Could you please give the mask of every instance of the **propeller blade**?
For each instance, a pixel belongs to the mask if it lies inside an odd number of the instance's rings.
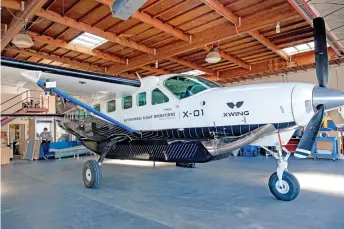
[[[327,42],[326,37],[325,22],[323,18],[319,17],[313,20],[314,32],[314,37],[315,55],[315,59],[316,71],[318,82],[320,87],[327,87],[328,79],[329,64],[328,61]]]
[[[323,105],[318,105],[317,109],[318,109],[316,113],[313,116],[308,124],[300,141],[294,155],[295,156],[299,158],[305,158],[309,155],[310,155],[317,136],[323,120],[324,116],[325,106]]]

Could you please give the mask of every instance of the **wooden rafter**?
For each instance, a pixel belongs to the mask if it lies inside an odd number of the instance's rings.
[[[86,32],[92,33],[93,34],[104,38],[115,43],[121,44],[121,45],[147,53],[152,54],[154,54],[154,49],[150,48],[146,46],[124,37],[120,37],[115,35],[115,34],[109,32],[105,32],[105,31],[96,27],[88,25],[88,24],[81,22],[79,22],[71,18],[63,16],[51,11],[47,11],[40,9],[42,10],[38,11],[36,15],[43,18],[53,21],[57,23],[65,25],[70,27],[76,29]]]
[[[118,73],[127,71],[138,67],[144,65],[154,62],[156,60],[165,59],[203,46],[209,44],[213,43],[219,40],[230,38],[238,35],[234,25],[229,25],[226,23],[215,26],[205,31],[194,35],[192,43],[190,44],[180,41],[171,44],[159,49],[157,55],[150,57],[145,55],[130,60],[129,64],[126,66],[115,65],[109,69]],[[238,29],[238,33],[244,33],[261,28],[274,23],[277,21],[283,21],[292,19],[298,17],[298,15],[293,9],[289,8],[288,3],[284,3],[277,6],[271,7],[265,11],[248,17],[244,17],[242,25]],[[281,13],[276,14],[277,9]]]
[[[2,38],[1,39],[1,47],[0,51],[2,51],[11,41],[14,37],[16,35],[22,30],[27,22],[26,23],[26,19],[27,21],[31,20],[35,13],[36,12],[41,9],[41,7],[45,4],[47,0],[30,0],[25,4],[25,8],[24,11],[17,12],[15,16],[10,23],[6,32]],[[13,1],[10,1],[9,6],[13,5]],[[21,8],[19,4],[19,6],[19,11]]]
[[[246,69],[250,69],[250,65],[237,57],[236,57],[225,52],[218,48],[216,50],[220,55],[222,58],[227,60],[237,65]],[[203,49],[209,52],[211,50],[211,46],[204,46]]]
[[[37,57],[42,59],[46,59],[51,61],[58,62],[65,64],[67,64],[74,68],[93,71],[96,72],[107,73],[106,69],[105,67],[101,67],[97,65],[94,65],[67,58],[49,54],[44,52],[37,52],[33,50],[27,49],[22,49],[11,46],[6,48],[6,50],[7,50],[19,53],[24,55]],[[120,75],[129,78],[136,78],[134,75],[125,73],[121,73]]]
[[[123,64],[126,64],[126,59],[104,52],[99,51],[94,49],[89,49],[85,47],[65,42],[65,41],[59,39],[55,39],[44,35],[40,35],[36,33],[32,32],[29,31],[28,33],[34,40],[39,42],[41,43],[48,44],[59,47],[59,48],[63,48],[74,51],[86,54],[111,61]]]
[[[148,66],[140,66],[140,68],[148,71],[160,74],[170,74],[171,72],[164,70],[160,68],[156,68]]]
[[[241,26],[240,23],[241,23],[239,17],[233,13],[230,9],[221,4],[218,0],[201,0],[211,8],[220,14],[235,25],[237,28]],[[268,39],[268,38],[261,34],[257,31],[250,31],[249,34],[260,42],[265,46],[277,54],[284,59],[284,60],[289,61],[289,57],[284,51],[280,49]]]
[[[170,61],[175,62],[185,66],[189,67],[193,69],[199,70],[208,74],[215,77],[219,75],[218,74],[217,72],[212,70],[208,68],[203,67],[189,61],[185,60],[175,57],[171,57],[167,59]]]
[[[281,71],[279,70],[285,69],[292,68],[305,65],[314,64],[315,58],[314,51],[310,51],[308,52],[302,53],[292,56],[292,61],[289,63],[284,62],[286,61],[280,59],[276,59],[270,60],[255,64],[253,64],[251,70],[242,69],[238,69],[228,70],[225,72],[221,72],[220,77],[221,81],[226,82],[230,80],[236,79],[240,77],[268,72]],[[336,54],[332,48],[328,48],[328,52],[329,60]]]
[[[57,13],[47,10],[40,9],[36,12],[36,16],[47,19],[54,22],[82,31],[91,33],[104,38],[115,43],[121,44],[121,45],[150,54],[154,54],[154,49],[138,43],[130,39],[123,37],[116,36],[115,34],[109,32],[105,32],[104,30],[98,28],[87,24],[82,22],[79,22],[71,18],[64,16],[62,16]],[[5,6],[12,9],[16,10],[20,10],[20,4],[13,4],[12,1],[14,0],[1,0],[1,6]]]
[[[55,39],[44,35],[40,35],[36,33],[32,32],[28,32],[28,33],[34,40],[39,42],[42,43],[52,45],[61,48],[67,49],[73,51],[79,52],[85,54],[96,57],[113,62],[121,63],[122,64],[126,64],[126,59],[121,58],[109,53],[103,52],[97,50],[93,50],[77,45],[65,42],[65,41],[59,39]],[[156,68],[155,68],[148,66],[141,66],[140,68],[156,73],[161,74],[168,74],[171,73],[162,69]]]
[[[186,34],[182,31],[166,23],[165,23],[158,19],[154,18],[148,14],[142,11],[137,11],[131,16],[134,18],[149,25],[167,33],[175,37],[190,43],[190,36]],[[96,0],[99,2],[105,5],[106,5],[110,6],[114,1],[112,0]]]

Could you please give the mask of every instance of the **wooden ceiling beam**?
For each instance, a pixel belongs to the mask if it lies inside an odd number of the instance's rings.
[[[11,46],[6,48],[6,50],[7,50],[19,53],[24,55],[37,57],[43,59],[49,60],[55,62],[59,62],[65,64],[67,64],[74,68],[96,72],[107,73],[106,69],[105,67],[101,67],[97,65],[94,65],[83,62],[78,61],[67,58],[49,54],[44,52],[37,52],[33,50],[27,49],[22,49],[15,47]],[[133,79],[137,79],[138,78],[134,75],[125,73],[120,73],[121,76]]]
[[[290,61],[290,57],[287,54],[283,49],[279,49],[278,46],[273,43],[267,38],[261,34],[257,31],[252,31],[248,33],[256,39],[265,46],[269,49],[274,52],[285,60],[288,61]]]
[[[202,1],[215,11],[224,17],[231,22],[238,28],[241,26],[241,22],[240,17],[239,17],[233,13],[230,9],[226,7],[221,3],[217,0],[202,0]],[[266,37],[261,34],[257,31],[250,31],[249,34],[260,42],[265,46],[277,54],[284,59],[284,60],[289,61],[289,57],[284,51],[280,49],[274,44]]]
[[[167,33],[179,39],[183,40],[187,42],[191,42],[191,36],[187,34],[180,30],[166,23],[165,23],[158,19],[154,18],[148,14],[144,12],[136,11],[132,16],[132,18],[134,18],[137,20],[147,24],[158,29]],[[106,5],[110,6],[114,1],[112,0],[95,0],[97,1],[105,5]]]
[[[37,52],[33,50],[29,49],[22,49],[11,46],[11,47],[5,49],[7,50],[15,52],[29,56],[33,56],[57,62],[60,62],[66,64],[70,64],[86,70],[90,70],[96,72],[100,72],[104,73],[105,72],[105,68],[94,65],[93,65],[78,61],[63,57],[61,57],[43,52]]]
[[[185,60],[175,57],[171,57],[167,59],[167,60],[178,63],[187,67],[194,69],[199,70],[213,76],[218,76],[218,72],[212,70],[208,68],[206,68],[196,64],[189,61]]]
[[[117,36],[114,34],[95,27],[82,22],[79,22],[71,18],[64,16],[59,15],[59,14],[49,10],[40,9],[36,12],[36,16],[67,26],[78,30],[91,33],[104,38],[110,41],[121,45],[127,47],[144,52],[145,53],[154,54],[155,53],[154,49],[138,43],[132,40],[122,37]],[[12,9],[16,10],[20,10],[20,4],[13,4],[13,0],[1,0],[1,6],[5,6]]]
[[[266,61],[255,64],[252,64],[251,70],[242,69],[242,68],[238,69],[228,70],[220,73],[220,77],[221,81],[226,82],[240,77],[252,75],[257,74],[261,74],[267,72],[272,72],[279,71],[283,69],[287,69],[305,65],[313,64],[315,62],[315,58],[314,51],[310,51],[303,53],[297,54],[292,56],[291,62],[288,63],[280,59],[281,58]],[[328,55],[329,59],[333,58],[336,53],[332,48],[328,48]]]
[[[217,48],[216,50],[220,55],[222,58],[227,60],[237,65],[246,69],[250,69],[250,65],[239,58],[232,55],[228,54],[221,50],[222,49]],[[204,46],[203,49],[209,52],[211,50],[211,46]]]
[[[164,70],[160,68],[156,68],[148,66],[140,66],[139,68],[146,70],[150,72],[152,72],[165,75],[166,74],[170,74],[171,72]]]
[[[131,59],[127,66],[123,66],[116,64],[109,68],[113,71],[118,73],[127,71],[154,62],[154,61],[164,59],[181,54],[215,42],[233,37],[238,35],[238,33],[246,33],[250,31],[259,29],[275,23],[277,21],[283,21],[293,19],[299,17],[298,13],[289,7],[288,3],[284,3],[278,6],[273,6],[265,11],[248,17],[244,17],[242,25],[236,30],[234,26],[227,23],[224,23],[210,28],[203,32],[193,35],[193,40],[191,44],[189,44],[183,41],[176,41],[175,43],[167,45],[159,49],[157,55],[153,56],[144,55]]]
[[[1,7],[4,7],[15,10],[21,10],[21,2],[16,0],[2,0],[1,3]]]
[[[47,0],[31,0],[27,2],[26,2],[25,6],[24,11],[17,12],[12,20],[8,26],[7,32],[4,35],[1,39],[1,47],[0,51],[2,51],[11,41],[14,37],[16,35],[22,30],[27,22],[25,20],[30,21],[33,17],[35,13],[36,12],[41,9],[41,7],[45,4]],[[7,8],[13,7],[14,2],[10,1],[7,5],[10,6]],[[21,10],[21,7],[19,3],[19,10]],[[2,2],[4,1],[1,1],[1,6],[3,5]]]
[[[89,49],[85,47],[65,42],[65,41],[58,39],[54,39],[54,38],[39,34],[34,32],[28,31],[28,34],[35,40],[33,41],[37,41],[41,43],[52,45],[57,47],[66,49],[97,57],[103,59],[118,63],[125,64],[127,63],[126,59],[108,53],[93,49]]]
[[[126,47],[127,47],[141,51],[146,53],[153,54],[155,53],[153,49],[129,39],[122,37],[117,36],[114,34],[92,26],[82,22],[79,22],[71,18],[63,16],[51,11],[46,11],[41,9],[41,10],[36,13],[36,15],[42,18],[44,18],[69,27],[82,31],[94,34],[95,35],[102,37],[112,42],[117,43]]]

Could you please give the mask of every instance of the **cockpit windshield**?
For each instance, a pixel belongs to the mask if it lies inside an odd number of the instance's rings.
[[[194,76],[184,75],[177,75],[179,76],[174,76],[165,80],[164,85],[165,87],[171,91],[174,95],[180,99],[183,99],[191,96],[208,89],[222,87],[221,85],[211,81],[204,78]]]

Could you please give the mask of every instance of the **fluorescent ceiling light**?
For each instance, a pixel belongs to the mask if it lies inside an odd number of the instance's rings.
[[[100,45],[104,43],[108,40],[98,36],[85,32],[84,32],[72,40],[70,43],[77,45],[83,46],[90,49],[93,49]]]
[[[190,71],[189,71],[181,73],[182,74],[191,75],[195,76],[207,74],[205,72],[198,70],[192,70]]]

